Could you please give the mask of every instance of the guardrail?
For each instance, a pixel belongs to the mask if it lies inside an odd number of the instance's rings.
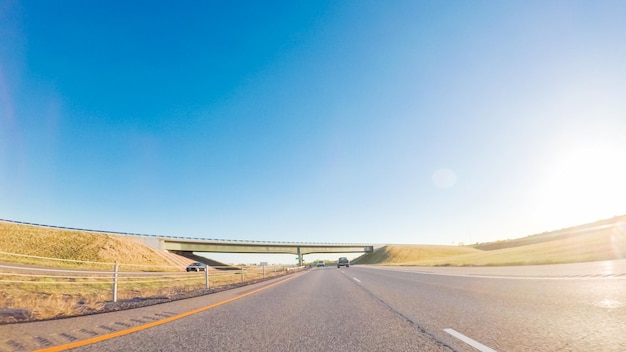
[[[181,267],[140,265],[119,263],[93,262],[31,256],[1,252],[3,255],[23,257],[45,261],[63,261],[83,264],[87,267],[83,269],[66,269],[4,263],[0,265],[0,284],[3,288],[0,292],[0,309],[9,309],[28,310],[29,319],[34,320],[83,314],[87,312],[101,311],[107,306],[118,303],[133,302],[161,301],[189,297],[207,293],[226,286],[237,286],[302,270],[304,267],[272,266],[239,266],[237,271],[230,266],[228,271],[213,267],[197,272],[185,272]]]
[[[201,237],[176,236],[168,235],[157,235],[123,232],[100,230],[85,229],[52,225],[48,225],[4,219],[0,219],[0,221],[5,222],[24,225],[41,227],[66,230],[96,233],[122,235],[126,236],[147,237],[154,238],[171,239],[194,240],[219,241],[230,243],[257,243],[262,244],[266,243],[273,244],[298,245],[332,245],[355,246],[371,246],[374,244],[354,243],[341,243],[319,242],[294,242],[272,241],[246,240],[216,239]]]

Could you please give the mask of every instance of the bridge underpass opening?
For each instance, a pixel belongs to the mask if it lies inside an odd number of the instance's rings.
[[[290,254],[295,256],[299,265],[303,265],[303,256],[313,254],[335,254],[358,253],[364,253],[373,252],[374,245],[354,244],[318,244],[308,243],[304,244],[294,243],[261,243],[238,241],[222,241],[200,240],[178,239],[172,240],[166,238],[159,247],[166,250],[179,253],[184,256],[189,257],[193,256],[193,253],[228,253],[251,254]]]
[[[236,253],[196,252],[195,255],[204,258],[223,263],[224,266],[229,266],[238,268],[242,265],[273,266],[295,266],[299,265],[296,254],[275,254],[253,253]],[[311,264],[315,265],[318,260],[322,260],[328,263],[337,261],[339,257],[346,257],[351,261],[363,255],[363,253],[318,253],[303,255],[303,265]]]

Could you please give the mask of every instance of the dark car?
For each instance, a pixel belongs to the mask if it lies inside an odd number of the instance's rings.
[[[193,271],[199,272],[200,271],[205,271],[206,269],[206,264],[198,262],[196,262],[191,264],[186,268],[187,273],[188,272]]]
[[[337,268],[341,268],[339,267],[344,266],[348,268],[349,268],[350,264],[349,260],[345,257],[340,257],[338,260],[337,264]]]

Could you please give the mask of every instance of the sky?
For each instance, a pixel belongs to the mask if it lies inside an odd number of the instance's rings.
[[[0,2],[0,218],[59,226],[145,234],[252,240],[358,243],[465,244],[521,237],[626,213],[626,2],[614,1],[244,1],[167,2],[163,1],[7,1]]]

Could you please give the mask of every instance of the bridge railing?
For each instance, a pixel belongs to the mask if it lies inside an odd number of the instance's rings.
[[[317,242],[295,242],[271,241],[249,240],[225,239],[215,239],[203,237],[182,236],[168,235],[160,235],[144,234],[124,232],[87,229],[50,225],[41,224],[4,219],[0,219],[0,221],[17,224],[65,230],[87,232],[94,233],[111,234],[127,236],[144,237],[150,238],[165,239],[187,240],[198,241],[217,241],[231,243],[253,243],[262,244],[266,243],[292,245],[332,245],[353,246],[357,247],[366,246],[372,246],[372,244],[354,243]]]

